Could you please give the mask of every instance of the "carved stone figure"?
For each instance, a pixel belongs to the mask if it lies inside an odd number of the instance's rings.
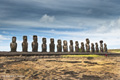
[[[63,51],[65,52],[69,52],[68,51],[67,41],[65,40],[62,42],[64,43],[63,47]]]
[[[90,47],[89,43],[90,43],[89,39],[87,37],[86,42],[86,52],[90,52]]]
[[[73,42],[74,41],[70,40],[70,45],[69,46],[70,52],[74,52],[73,46]]]
[[[81,41],[81,52],[85,52],[84,45],[83,41],[82,43]]]
[[[12,37],[12,42],[10,44],[11,52],[16,52],[17,47],[16,38],[17,37]]]
[[[43,41],[42,48],[42,52],[47,52],[47,49],[46,38],[42,38],[42,43]]]
[[[23,52],[27,52],[28,51],[28,47],[27,36],[23,36],[23,37],[22,50]]]
[[[37,35],[33,35],[33,39],[32,46],[32,52],[38,52],[38,44],[37,39]]]
[[[96,48],[96,52],[99,52],[98,43],[95,43],[96,47],[94,48]]]
[[[91,52],[95,52],[94,45],[95,44],[91,43]]]
[[[53,37],[52,39],[51,37],[50,42],[51,42],[49,46],[50,48],[50,52],[54,52],[55,46]]]
[[[79,44],[77,40],[75,43],[76,44],[75,47],[75,52],[79,52]]]
[[[62,48],[61,41],[60,39],[56,42],[58,42],[57,48],[57,52],[62,52]]]
[[[101,39],[100,44],[100,52],[103,52],[103,41]]]
[[[108,44],[104,43],[104,52],[107,52],[107,45]]]

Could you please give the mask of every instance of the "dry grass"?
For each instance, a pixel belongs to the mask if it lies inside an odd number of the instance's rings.
[[[0,60],[0,74],[3,75],[17,75],[17,78],[16,76],[12,77],[1,77],[0,79],[7,80],[56,80],[89,80],[116,80],[120,79],[120,57],[93,57],[89,56],[85,57],[79,57],[73,58],[75,57],[67,58],[41,58],[37,56],[29,57],[1,57]],[[23,77],[18,77],[19,74],[19,76],[21,75]],[[23,59],[27,59],[26,61]],[[1,65],[4,64],[3,66]]]
[[[109,49],[108,52],[113,53],[120,53],[120,49]]]

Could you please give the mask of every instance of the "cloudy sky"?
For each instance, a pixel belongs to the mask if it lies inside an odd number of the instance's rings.
[[[28,35],[29,51],[33,50],[31,48],[32,36],[34,35],[38,35],[39,49],[40,52],[41,50],[42,38],[45,37],[47,38],[47,43],[48,45],[50,41],[49,39],[54,37],[56,45],[58,39],[65,40],[70,41],[68,40],[79,41],[79,43],[84,42],[86,38],[89,38],[91,43],[100,42],[98,41],[102,40],[106,43],[107,43],[109,49],[115,49],[120,48],[120,1],[118,0],[0,0],[0,51],[10,51],[10,47],[9,45],[11,41],[12,36],[16,36],[17,38],[18,47],[17,50],[20,51],[22,50],[21,44],[22,42],[22,36],[24,35]]]

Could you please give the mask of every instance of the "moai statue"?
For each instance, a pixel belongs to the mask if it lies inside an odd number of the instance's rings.
[[[81,52],[85,52],[84,45],[83,41],[82,43],[81,41]]]
[[[103,52],[103,42],[104,41],[100,40],[100,52]]]
[[[56,42],[58,42],[57,48],[57,52],[62,52],[62,48],[61,41],[60,39]]]
[[[91,43],[91,52],[95,52],[94,45],[95,44]]]
[[[28,51],[28,47],[27,36],[23,36],[23,37],[22,50],[23,52],[27,52]]]
[[[98,43],[95,43],[96,47],[94,48],[96,48],[96,52],[99,52]]]
[[[53,37],[52,39],[51,37],[50,42],[51,42],[49,46],[50,48],[50,52],[54,52],[55,46]]]
[[[38,52],[38,44],[37,39],[37,35],[33,35],[33,39],[32,46],[32,52]]]
[[[104,43],[104,52],[107,52],[107,45],[108,44]]]
[[[62,42],[64,43],[63,47],[63,51],[65,52],[69,52],[68,51],[67,41],[65,40]]]
[[[90,52],[90,47],[89,43],[90,43],[89,39],[87,37],[86,42],[86,52]]]
[[[17,47],[16,38],[17,37],[12,37],[12,42],[10,44],[11,52],[16,52]]]
[[[73,42],[74,41],[70,40],[70,45],[69,46],[70,52],[74,52],[73,46]]]
[[[42,43],[43,41],[42,48],[42,52],[47,52],[47,49],[46,38],[42,38]]]
[[[75,47],[75,52],[79,52],[79,44],[77,40],[75,43],[76,44]]]

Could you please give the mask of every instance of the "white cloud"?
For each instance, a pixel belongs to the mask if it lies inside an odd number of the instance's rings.
[[[5,40],[10,40],[10,38],[6,36],[0,35],[0,41]]]
[[[46,23],[49,23],[50,21],[50,23],[55,21],[55,17],[53,16],[48,16],[46,13],[45,16],[44,14],[40,20],[41,24],[42,22]]]

